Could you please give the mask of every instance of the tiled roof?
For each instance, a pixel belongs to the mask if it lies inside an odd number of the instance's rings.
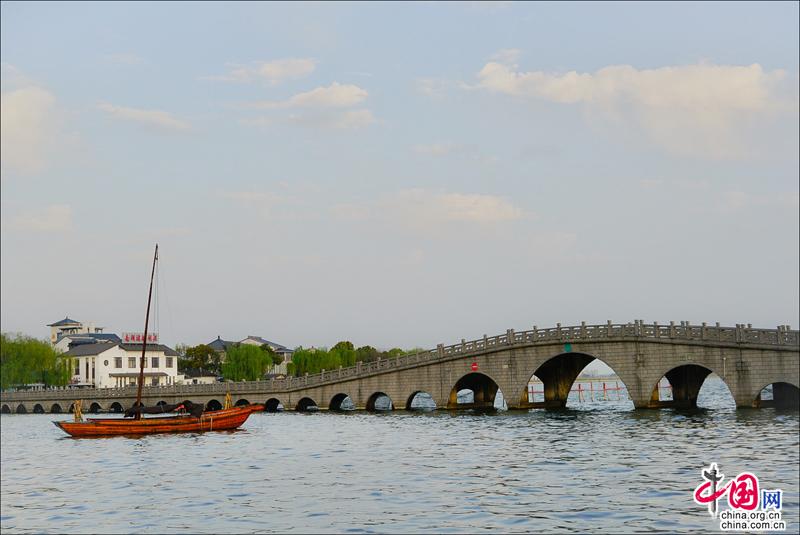
[[[235,342],[223,340],[218,336],[218,338],[207,345],[216,351],[227,351],[227,349],[235,345]]]
[[[68,351],[62,354],[65,356],[78,356],[97,355],[119,345],[105,342],[99,342],[101,343],[82,344],[74,346]]]
[[[249,339],[257,342],[262,345],[266,344],[277,349],[287,349],[283,345],[272,342],[263,338],[259,336],[248,336],[245,340]]]
[[[117,334],[109,333],[91,333],[69,334],[63,334],[63,333],[58,336],[56,343],[60,342],[64,338],[70,338],[70,345],[77,345],[83,343],[91,343],[92,340],[108,342],[109,343],[119,343],[122,341]]]
[[[175,350],[165,345],[161,344],[147,344],[146,351],[163,351],[166,356],[181,356]],[[142,344],[132,343],[115,344],[127,351],[141,351],[142,347]]]
[[[52,324],[48,324],[47,326],[55,327],[69,325],[80,325],[81,323],[77,321],[71,319],[67,317],[63,318],[65,319],[59,321]]]

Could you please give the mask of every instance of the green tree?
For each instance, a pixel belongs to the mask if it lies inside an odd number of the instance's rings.
[[[226,378],[234,381],[249,380],[259,380],[272,365],[272,361],[269,355],[259,347],[251,344],[242,344],[228,349],[226,360],[222,367],[222,375]]]
[[[19,334],[14,335],[0,334],[0,386],[4,389],[11,386],[38,383],[42,383],[46,386],[63,386],[69,383],[72,373],[72,359],[60,355],[48,342],[39,340]]]
[[[269,357],[273,365],[276,366],[280,365],[283,361],[283,356],[276,354],[274,350],[267,344],[262,344],[260,347]]]
[[[221,359],[219,354],[209,346],[205,344],[201,344],[196,346],[186,348],[184,357],[179,359],[179,370],[194,369],[202,369],[219,374],[221,370]]]

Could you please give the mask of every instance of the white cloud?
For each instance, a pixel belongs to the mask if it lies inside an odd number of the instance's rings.
[[[149,110],[118,106],[107,103],[100,103],[98,108],[117,118],[136,122],[166,130],[181,131],[189,130],[191,126],[188,122],[177,118],[168,112],[157,110]]]
[[[53,115],[56,98],[49,92],[39,87],[30,86],[2,93],[0,100],[0,153],[3,165],[15,170],[25,172],[36,172],[44,166],[47,147],[52,140],[56,126]]]
[[[331,211],[335,217],[348,220],[387,220],[404,224],[423,225],[447,222],[485,224],[516,220],[530,215],[504,198],[492,195],[477,194],[450,193],[421,189],[408,189],[368,203],[342,204],[334,206]]]
[[[42,210],[19,214],[11,217],[9,222],[2,226],[15,230],[39,232],[69,232],[72,228],[72,210],[69,205],[59,204],[49,206]]]
[[[740,121],[768,115],[796,114],[798,107],[796,92],[785,92],[785,83],[795,84],[783,70],[765,71],[760,65],[738,66],[703,64],[640,70],[628,65],[609,66],[592,73],[551,73],[540,71],[518,72],[515,66],[492,61],[486,64],[477,75],[478,83],[475,87],[496,93],[533,98],[565,104],[581,104],[609,116],[633,119],[658,143],[678,152],[698,152],[719,156],[729,156],[744,148],[736,134],[747,130]]]
[[[333,108],[352,107],[364,101],[368,95],[367,91],[355,85],[344,85],[334,82],[329,87],[318,87],[312,90],[297,94],[284,101],[264,101],[252,103],[249,107],[261,109],[304,108]]]
[[[420,93],[432,98],[443,98],[450,83],[445,78],[420,78],[416,80],[416,90]]]
[[[288,58],[264,62],[255,62],[249,65],[229,64],[230,70],[226,75],[204,77],[203,79],[219,81],[240,82],[249,82],[260,79],[270,85],[276,85],[287,80],[301,78],[309,75],[315,70],[316,60],[308,58]]]

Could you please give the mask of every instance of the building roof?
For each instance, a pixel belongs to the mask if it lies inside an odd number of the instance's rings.
[[[119,344],[104,342],[97,342],[99,343],[79,344],[71,348],[62,355],[66,356],[80,356],[97,355],[117,346]]]
[[[235,346],[235,342],[223,340],[218,336],[218,338],[207,345],[216,351],[227,351],[228,348]]]
[[[180,354],[173,349],[165,345],[161,344],[146,344],[146,351],[163,351],[166,356],[180,356]],[[123,350],[128,351],[141,351],[142,347],[142,344],[134,343],[122,343],[114,345],[119,345]]]
[[[56,327],[60,326],[73,325],[81,325],[81,323],[77,321],[71,319],[67,317],[63,318],[65,319],[59,321],[52,324],[48,324],[47,326]]]
[[[286,347],[280,344],[275,343],[265,339],[259,336],[254,336],[250,335],[242,341],[250,339],[255,341],[262,345],[266,344],[276,349],[286,349]]]
[[[60,342],[62,339],[66,338],[70,339],[70,346],[88,343],[94,343],[92,341],[112,343],[119,343],[122,341],[117,334],[109,333],[91,333],[69,334],[62,334],[57,337],[56,343]]]
[[[126,344],[120,343],[98,342],[99,343],[80,344],[70,348],[67,352],[63,353],[64,356],[72,356],[70,357],[97,355],[117,346],[126,351],[141,351],[143,345],[139,344]],[[175,350],[163,344],[147,344],[146,351],[163,351],[166,356],[180,356]]]

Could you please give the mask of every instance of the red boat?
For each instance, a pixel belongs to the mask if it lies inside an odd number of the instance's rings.
[[[256,404],[215,411],[205,412],[198,417],[187,415],[133,419],[119,418],[91,418],[86,421],[57,421],[52,423],[73,437],[89,437],[123,435],[138,435],[160,433],[199,432],[230,430],[240,427],[247,419],[252,412],[263,410],[263,405]]]
[[[230,397],[226,398],[226,408],[216,411],[204,412],[204,406],[187,401],[181,404],[150,407],[144,407],[141,402],[144,379],[145,344],[143,341],[136,402],[125,414],[125,418],[91,418],[87,421],[83,421],[80,408],[81,404],[80,399],[75,402],[75,421],[55,421],[55,425],[73,437],[89,437],[123,435],[136,435],[162,433],[218,431],[235,429],[242,425],[252,412],[263,410],[263,405],[250,405],[239,407],[229,407]],[[143,340],[147,340],[149,316],[156,265],[158,258],[158,245],[156,244],[152,267],[145,322]],[[171,416],[162,416],[150,418],[143,418],[143,414],[163,414],[174,411],[186,411],[190,413]]]

